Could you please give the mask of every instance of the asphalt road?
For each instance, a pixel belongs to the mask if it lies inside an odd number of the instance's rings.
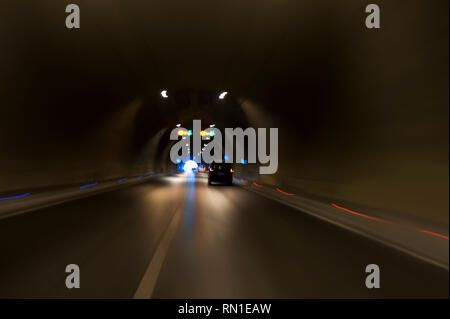
[[[237,186],[208,186],[204,178],[188,178],[182,175],[152,178],[145,183],[0,220],[0,297],[5,298],[130,298],[134,297],[171,298],[325,298],[345,297],[364,298],[448,297],[448,271],[433,266],[402,253]],[[365,266],[376,263],[381,269],[381,289],[368,289],[365,285]],[[67,264],[79,264],[81,272],[81,288],[68,290],[65,285]]]

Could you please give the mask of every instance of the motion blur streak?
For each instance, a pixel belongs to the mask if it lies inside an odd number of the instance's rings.
[[[337,205],[333,203],[331,203],[331,205],[337,208],[345,211],[349,213],[353,214],[366,218],[373,220],[375,220],[381,222],[387,223],[391,223],[393,222],[382,219],[370,216],[360,213],[353,211],[343,207]]]
[[[86,185],[80,187],[80,189],[86,188],[89,187],[94,186],[98,184],[98,182],[95,183]]]
[[[30,193],[26,193],[26,194],[16,196],[1,198],[0,199],[1,200],[13,199],[18,198],[24,197],[30,195]]]
[[[253,185],[257,187],[263,187],[263,185],[258,184],[255,182],[253,182]]]
[[[277,191],[283,194],[290,196],[294,195],[296,194],[290,193],[285,192],[278,188],[276,188]]]
[[[356,215],[366,218],[382,222],[387,223],[393,224],[394,222],[383,219],[378,218],[353,211],[339,206],[335,204],[331,203],[331,205],[337,208]],[[425,233],[429,234],[443,238],[448,240],[450,238],[449,237],[433,232],[425,230],[421,230],[419,231]]]
[[[450,237],[446,236],[432,232],[424,230],[420,230],[421,232],[429,234],[443,238],[449,240],[449,238]]]

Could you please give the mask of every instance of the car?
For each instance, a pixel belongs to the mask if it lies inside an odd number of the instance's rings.
[[[213,182],[224,183],[228,185],[232,185],[233,177],[233,173],[234,171],[231,164],[229,163],[212,163],[209,168],[208,181],[208,185],[212,185]]]

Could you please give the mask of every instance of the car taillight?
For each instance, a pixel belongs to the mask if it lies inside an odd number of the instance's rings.
[[[210,168],[209,170],[210,172],[214,171],[214,169]]]
[[[230,171],[232,173],[235,171],[231,168]]]

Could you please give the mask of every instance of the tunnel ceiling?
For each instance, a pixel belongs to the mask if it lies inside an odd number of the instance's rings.
[[[281,0],[205,1],[158,1],[124,0],[75,1],[81,8],[81,29],[69,30],[64,26],[66,1],[2,1],[0,13],[2,46],[7,49],[0,52],[2,64],[2,87],[5,105],[15,105],[14,110],[7,110],[10,116],[25,110],[29,118],[39,118],[40,129],[63,128],[70,124],[63,120],[67,117],[89,125],[137,100],[151,109],[149,122],[159,126],[171,126],[176,122],[198,114],[207,119],[222,117],[238,118],[234,112],[216,112],[221,106],[215,98],[223,89],[229,91],[233,103],[251,100],[275,121],[274,125],[303,127],[306,135],[337,123],[337,119],[360,116],[365,110],[354,110],[376,87],[387,95],[395,93],[380,78],[401,83],[396,89],[407,90],[409,86],[427,85],[426,81],[417,81],[397,73],[410,66],[404,56],[415,52],[419,44],[412,36],[428,41],[429,35],[411,28],[441,28],[445,19],[429,21],[427,17],[441,14],[440,7],[418,1],[409,4],[410,20],[393,20],[394,12],[401,12],[402,4],[380,1],[387,12],[385,19],[388,31],[368,33],[362,26],[365,2],[360,0],[341,3],[332,0],[316,1]],[[436,66],[425,65],[421,60],[419,64],[424,70],[412,70],[417,73],[435,74]],[[162,101],[159,92],[168,89],[171,102]],[[448,51],[440,47],[434,52],[441,52],[443,59]],[[386,75],[377,74],[381,69]]]
[[[308,67],[312,60],[321,60],[322,69],[328,69],[326,58],[316,56],[317,52],[322,50],[326,42],[323,38],[330,29],[326,20],[331,18],[317,13],[326,5],[295,1],[240,1],[236,3],[228,1],[143,1],[139,0],[77,1],[81,10],[81,29],[68,31],[65,27],[65,1],[27,1],[9,6],[7,0],[2,6],[3,30],[7,45],[12,49],[2,53],[8,62],[7,69],[12,80],[26,78],[34,86],[25,88],[39,94],[49,89],[55,99],[57,93],[67,100],[76,100],[77,95],[91,95],[93,99],[102,96],[118,102],[131,96],[154,95],[163,87],[171,91],[178,89],[208,89],[215,93],[225,90],[232,91],[237,96],[249,95],[255,87],[262,92],[270,86],[279,86],[280,82],[292,80],[293,69],[303,69],[302,74],[320,74],[320,67]],[[98,107],[114,106],[116,103],[99,103]],[[266,77],[268,71],[274,77]],[[315,19],[309,17],[314,13]]]
[[[3,43],[8,49],[0,53],[4,66],[4,88],[7,102],[16,105],[16,113],[26,110],[28,117],[40,120],[25,126],[32,130],[38,128],[52,137],[55,130],[67,131],[63,139],[70,138],[101,121],[107,114],[112,114],[137,101],[143,104],[140,114],[151,129],[144,139],[162,127],[172,127],[174,123],[199,118],[209,122],[221,120],[228,125],[250,125],[239,107],[225,108],[226,104],[235,105],[249,98],[258,102],[261,110],[268,109],[267,113],[285,111],[285,121],[290,121],[292,114],[303,108],[302,115],[310,118],[319,116],[324,110],[312,110],[317,99],[326,100],[332,97],[336,78],[333,62],[336,57],[330,37],[336,17],[321,13],[326,8],[334,8],[333,0],[319,3],[298,1],[259,1],[249,0],[236,2],[222,1],[153,1],[131,0],[76,1],[81,11],[81,29],[68,31],[64,23],[66,15],[64,1],[44,0],[45,1],[3,2],[1,10]],[[223,90],[229,91],[228,101],[217,101],[217,95]],[[161,89],[168,89],[169,101],[162,101],[160,94]],[[355,5],[348,13],[358,10],[362,6]],[[294,103],[300,96],[303,100],[301,104]]]

